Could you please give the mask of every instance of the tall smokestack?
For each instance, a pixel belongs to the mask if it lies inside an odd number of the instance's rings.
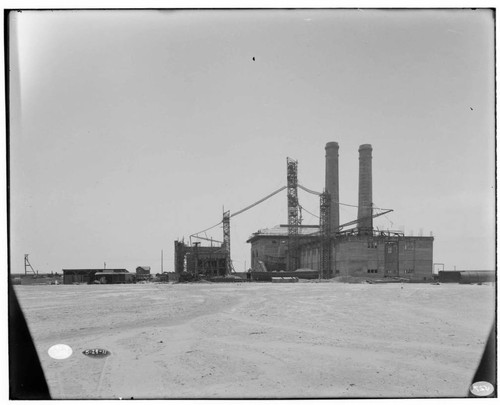
[[[325,147],[326,153],[326,165],[325,190],[331,195],[330,222],[330,229],[333,234],[339,230],[339,166],[338,162],[339,154],[338,155],[339,146],[337,142],[328,142]]]
[[[359,147],[359,188],[358,211],[358,230],[360,234],[373,234],[372,202],[372,146],[368,144],[364,144]]]

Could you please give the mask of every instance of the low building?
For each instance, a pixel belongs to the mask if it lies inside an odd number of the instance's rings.
[[[63,284],[73,284],[77,283],[86,284],[90,284],[94,282],[95,278],[95,273],[101,270],[97,269],[63,269]]]
[[[496,275],[495,271],[474,270],[472,271],[439,271],[438,276],[439,282],[444,283],[451,283],[470,284],[488,282],[496,282]]]
[[[146,280],[147,281],[151,279],[152,278],[151,271],[151,267],[147,266],[140,266],[136,268],[136,280],[138,281],[142,281]]]
[[[73,284],[77,283],[82,284],[92,284],[95,282],[110,284],[125,283],[131,283],[135,281],[134,275],[125,269],[63,269],[63,284]]]
[[[97,281],[98,281],[102,284],[114,284],[135,283],[135,275],[129,272],[125,269],[105,269],[107,270],[100,271],[95,273],[95,277]]]

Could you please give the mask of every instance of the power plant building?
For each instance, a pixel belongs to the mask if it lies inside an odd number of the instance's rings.
[[[419,281],[431,280],[433,264],[433,237],[407,236],[401,231],[376,231],[373,226],[373,212],[372,189],[372,146],[367,144],[359,146],[359,186],[358,215],[357,219],[341,226],[339,218],[339,147],[337,142],[329,142],[326,146],[326,161],[325,194],[329,196],[330,202],[329,209],[325,216],[326,225],[298,225],[298,268],[316,270],[322,278],[342,277],[362,277],[366,278],[399,277]],[[260,230],[251,235],[248,241],[251,245],[251,268],[256,271],[274,271],[295,270],[287,268],[287,258],[290,254],[289,250],[290,242],[290,225],[281,225],[273,228]],[[354,224],[353,228],[347,230],[343,228]]]
[[[372,235],[361,234],[354,232],[350,234],[343,234],[331,239],[331,267],[325,278],[329,278],[337,276],[368,277],[376,278],[383,277],[399,277],[423,281],[432,279],[433,247],[433,237],[410,237],[399,234],[379,232]],[[274,228],[260,230],[252,235],[248,241],[251,245],[251,268],[259,271],[286,271],[286,265],[288,230],[286,226],[282,225]],[[321,255],[320,241],[317,235],[318,228],[304,227],[301,234],[300,243],[300,268],[309,269],[320,271]],[[306,236],[309,230],[311,235]]]

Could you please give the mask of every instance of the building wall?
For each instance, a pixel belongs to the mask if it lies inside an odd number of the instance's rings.
[[[433,246],[433,237],[406,237],[402,238],[383,236],[351,235],[338,238],[332,243],[331,259],[333,276],[348,276],[372,278],[391,277],[402,277],[414,280],[432,280]],[[273,257],[286,257],[286,239],[265,237],[252,241],[252,269],[260,270],[257,260],[262,260],[269,271],[277,270],[271,266],[266,258]],[[319,243],[306,243],[301,246],[300,259],[300,267],[319,271],[321,253]]]
[[[412,237],[396,238],[390,237],[350,236],[335,243],[334,252],[332,257],[339,275],[371,277],[402,277],[414,280],[432,280],[433,242],[433,237]]]
[[[400,243],[400,276],[402,277],[419,280],[428,280],[432,279],[433,255],[433,237],[405,237]]]
[[[300,261],[300,267],[314,270],[319,271],[320,269],[320,249],[318,244],[309,244],[302,246],[301,250]]]
[[[94,277],[97,270],[67,270],[63,269],[63,284],[84,283],[90,283],[94,281]]]
[[[110,273],[102,274],[96,273],[94,278],[102,283],[109,284],[113,284],[132,283],[136,280],[134,274],[130,273],[118,273],[114,274]]]
[[[252,242],[251,249],[251,269],[261,269],[257,261],[263,261],[269,271],[285,270],[286,266],[287,242],[287,238],[278,237],[266,237],[260,238]]]
[[[334,243],[332,255],[333,269],[335,275],[361,277],[384,277],[385,271],[384,244],[379,240],[366,236],[350,236],[338,240]]]
[[[194,275],[197,271],[199,275],[212,276],[225,275],[227,270],[226,265],[227,254],[220,252],[220,248],[205,248],[204,246],[203,250],[199,249],[197,253],[193,251],[186,255],[186,271]],[[197,262],[195,262],[195,258],[197,255]]]
[[[152,278],[152,276],[150,273],[150,269],[148,268],[146,269],[142,267],[137,267],[136,270],[136,280],[139,281],[144,280],[148,280]]]
[[[179,274],[183,273],[185,271],[193,275],[197,272],[199,276],[208,276],[225,275],[227,271],[227,252],[222,246],[188,246],[181,242],[175,240],[175,272]]]
[[[63,269],[63,284],[82,283],[93,283],[96,279],[96,274],[104,272],[108,273],[127,273],[124,279],[127,283],[132,280],[134,276],[125,269],[107,269],[109,270],[101,269]]]

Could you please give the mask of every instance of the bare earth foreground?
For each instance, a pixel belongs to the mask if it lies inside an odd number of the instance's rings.
[[[280,398],[417,397],[465,397],[494,319],[495,288],[490,285],[465,285],[385,284],[381,285],[325,283],[267,284],[252,283],[232,284],[199,284],[73,285],[16,286],[15,290],[28,322],[53,398],[72,399],[119,398]],[[46,353],[52,345],[69,344],[74,353],[65,360],[54,360]],[[93,348],[108,349],[112,355],[99,359],[87,357],[81,352]]]

